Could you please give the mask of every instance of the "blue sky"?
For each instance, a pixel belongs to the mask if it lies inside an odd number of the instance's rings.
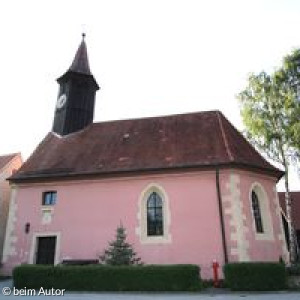
[[[55,0],[49,1],[25,0],[2,1],[0,13],[0,30],[2,42],[0,47],[1,111],[0,126],[1,154],[20,151],[26,159],[51,128],[58,89],[55,79],[65,72],[72,60],[81,38],[81,31],[87,32],[87,43],[92,71],[102,89],[97,94],[95,121],[142,117],[218,109],[239,129],[243,129],[239,113],[238,103],[235,97],[245,86],[249,72],[272,71],[280,64],[282,57],[295,48],[300,47],[300,1],[282,0],[209,0],[205,1],[197,0],[102,0],[95,1]],[[292,187],[300,189],[298,180],[293,176]]]

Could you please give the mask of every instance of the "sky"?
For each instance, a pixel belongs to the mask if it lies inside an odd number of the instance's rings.
[[[47,133],[51,130],[58,91],[57,79],[69,68],[81,40],[81,33],[85,31],[91,69],[101,88],[97,95],[94,122],[174,114],[219,109],[241,131],[243,128],[236,96],[246,86],[248,75],[252,72],[257,73],[263,70],[271,72],[279,66],[284,56],[300,46],[300,0],[119,0],[86,0],[82,1],[70,0],[11,0],[0,2],[0,81],[1,85],[0,128],[0,154],[21,152],[24,159],[28,158]],[[300,181],[292,169],[291,188],[300,191]]]

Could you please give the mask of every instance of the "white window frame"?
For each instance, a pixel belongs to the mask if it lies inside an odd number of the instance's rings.
[[[139,237],[142,244],[151,243],[149,244],[171,243],[170,225],[171,221],[170,211],[169,204],[169,200],[166,192],[161,186],[156,183],[150,183],[141,193],[138,202],[138,212],[137,216],[138,220],[138,226],[136,229],[136,233]],[[147,231],[147,202],[149,197],[153,192],[157,193],[161,197],[162,201],[163,223],[163,235],[156,236],[152,235],[153,236],[148,236]]]
[[[274,234],[273,225],[270,207],[270,202],[266,192],[262,184],[258,183],[259,182],[254,182],[251,187],[249,191],[249,199],[251,212],[252,226],[252,227],[255,237],[256,240],[263,240],[274,241]],[[252,204],[252,191],[253,191],[257,194],[259,204],[262,224],[263,228],[263,232],[257,232],[256,227],[253,209]]]

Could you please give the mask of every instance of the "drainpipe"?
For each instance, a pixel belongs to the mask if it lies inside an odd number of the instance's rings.
[[[222,241],[223,250],[224,256],[224,260],[225,264],[228,263],[228,256],[227,249],[225,232],[225,228],[223,212],[222,201],[220,189],[219,169],[217,166],[216,171],[216,186],[218,202],[219,214],[221,227]]]

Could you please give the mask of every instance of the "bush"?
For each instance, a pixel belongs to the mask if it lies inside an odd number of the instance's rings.
[[[300,276],[300,264],[295,264],[297,265],[294,265],[287,267],[287,271],[288,275],[293,276]]]
[[[27,288],[38,289],[42,287],[46,289],[65,289],[71,291],[187,291],[200,290],[199,267],[195,265],[158,265],[136,266],[110,266],[106,265],[76,266],[61,266],[23,265],[15,268],[13,272],[13,277],[15,288]]]
[[[224,266],[225,285],[233,290],[248,291],[262,291],[281,290],[286,288],[287,282],[286,270],[284,265],[280,263],[268,263],[266,262],[248,263],[230,263]]]

